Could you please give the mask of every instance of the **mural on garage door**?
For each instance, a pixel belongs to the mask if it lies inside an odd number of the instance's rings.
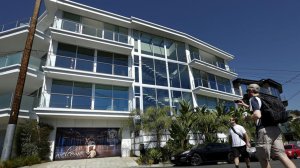
[[[99,157],[121,156],[121,142],[120,133],[118,128],[57,128],[55,147],[54,158],[56,160],[79,159]]]

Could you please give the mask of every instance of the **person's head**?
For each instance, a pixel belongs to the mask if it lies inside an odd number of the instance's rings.
[[[249,96],[251,97],[255,95],[258,95],[260,90],[260,86],[257,84],[250,84],[249,86],[248,84],[247,90],[246,90]]]
[[[236,117],[231,117],[230,120],[230,124],[232,125],[237,124],[238,120]]]

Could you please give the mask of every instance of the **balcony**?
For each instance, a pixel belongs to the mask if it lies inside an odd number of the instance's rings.
[[[223,63],[219,61],[211,61],[203,59],[199,54],[195,53],[191,53],[191,57],[192,61],[189,64],[190,66],[195,68],[201,70],[212,73],[213,74],[230,79],[232,79],[237,77],[237,74],[231,69]]]
[[[58,18],[54,19],[54,25],[52,29],[51,27],[52,38],[65,43],[74,44],[74,41],[76,41],[76,44],[81,46],[99,49],[105,49],[109,51],[126,54],[130,54],[133,47],[130,43],[130,39],[128,35],[101,28],[94,27],[76,22]]]
[[[12,22],[6,24],[0,25],[0,33],[5,31],[20,27],[25,26],[29,26],[31,18],[25,18],[23,19],[22,19]]]
[[[19,114],[19,117],[23,118],[27,118],[29,117],[29,113],[31,113],[33,108],[35,104],[35,100],[36,100],[34,96],[30,96],[24,95],[22,97]],[[13,97],[14,93],[10,93],[6,94],[1,94],[0,97],[0,117],[3,117],[7,116],[7,118],[10,114],[11,108],[13,101]]]
[[[46,91],[42,93],[39,107],[35,108],[37,115],[47,117],[51,116],[64,117],[68,116],[76,118],[77,117],[91,118],[97,117],[120,118],[129,118],[129,104],[130,104],[128,99],[122,99],[107,97],[85,96],[80,95],[64,94],[53,93]]]
[[[44,69],[46,76],[53,78],[61,79],[65,79],[67,78],[74,81],[83,81],[93,83],[109,84],[121,86],[131,86],[134,80],[132,76],[132,69],[128,66],[101,62],[82,59],[76,58],[57,55],[49,54],[47,63]]]
[[[0,56],[0,69],[6,67],[13,65],[20,64],[21,64],[21,61],[23,54],[22,52],[17,52],[19,53],[14,53]],[[36,70],[41,70],[41,63],[42,63],[41,59],[31,56],[29,62],[28,67],[29,67]]]
[[[3,92],[11,91],[15,90],[16,84],[20,69],[21,64],[22,52],[17,52],[19,53],[14,53],[0,56],[0,79],[1,83],[0,88],[0,94],[5,93]],[[41,70],[41,66],[43,63],[43,61],[37,57],[31,56],[29,62],[26,80],[24,91],[29,93],[34,91],[38,89],[42,86],[43,80],[43,76],[44,78],[43,72],[39,71]]]
[[[194,93],[211,97],[215,97],[220,98],[226,100],[232,100],[241,99],[242,97],[242,96],[234,94],[232,89],[231,86],[220,83],[199,78],[195,78],[194,82],[196,87],[193,91]]]

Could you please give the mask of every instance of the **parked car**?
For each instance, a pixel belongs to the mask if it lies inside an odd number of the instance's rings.
[[[233,162],[233,155],[232,150],[230,145],[225,143],[207,143],[209,144],[195,146],[195,147],[190,150],[183,152],[171,157],[171,159],[170,159],[173,164],[178,165],[189,164],[195,166],[199,165],[205,162],[215,162],[222,161]]]
[[[292,158],[297,159],[300,155],[300,147],[294,144],[289,144],[284,146],[285,150],[285,152],[289,158]]]

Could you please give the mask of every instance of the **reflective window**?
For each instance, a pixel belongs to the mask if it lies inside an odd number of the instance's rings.
[[[92,85],[92,84],[76,82],[65,81],[57,80],[53,80],[52,84],[51,93],[50,103],[50,107],[65,108],[90,109],[91,107]]]
[[[94,51],[95,50],[81,47],[78,47],[76,63],[76,69],[88,71],[93,71],[94,55]]]
[[[166,67],[166,62],[164,61],[159,60],[155,60],[155,71],[156,85],[167,86],[168,86],[167,78]]]
[[[144,111],[149,107],[153,106],[156,107],[156,96],[155,89],[153,88],[143,88],[143,105]]]
[[[161,107],[170,106],[169,101],[170,101],[169,99],[169,95],[168,90],[157,89],[157,106]]]
[[[94,109],[99,110],[105,110],[124,111],[128,111],[128,104],[129,92],[128,87],[114,86],[106,85],[102,85],[96,84],[95,87],[95,102]]]
[[[73,94],[72,93],[73,82],[69,81],[55,80],[53,80],[52,84],[51,93],[69,94]]]
[[[142,80],[144,84],[150,84],[155,85],[154,67],[153,59],[145,58],[143,56],[142,61]]]
[[[133,30],[134,46],[134,51],[137,52],[138,52],[138,46],[139,32],[137,30]]]
[[[148,55],[160,57],[164,58],[165,57],[164,50],[164,39],[160,37],[146,33],[142,32],[140,37],[141,41],[141,52],[142,54],[146,54]]]
[[[192,61],[194,59],[201,60],[199,56],[199,49],[190,45],[189,44],[189,48],[191,59]]]
[[[119,54],[114,54],[114,75],[128,76],[128,56]]]
[[[169,61],[168,65],[169,71],[169,75],[170,85],[171,87],[175,87],[180,88],[180,80],[178,66],[176,63],[170,63]]]
[[[199,107],[201,107],[205,106],[210,109],[215,109],[217,105],[217,99],[215,98],[205,96],[199,95],[196,96],[197,100],[197,103]]]
[[[232,90],[230,80],[228,79],[216,76],[218,88],[218,90],[229,93],[232,93]]]
[[[152,41],[151,35],[150,35],[146,33],[141,33],[140,39],[141,41],[141,52],[142,54],[153,55],[153,48],[151,40]]]
[[[77,48],[76,46],[67,44],[59,43],[58,42],[57,54],[55,64],[56,67],[70,68],[74,68],[75,64],[75,61]]]
[[[178,64],[179,65],[180,77],[181,84],[181,88],[190,89],[190,80],[188,70],[188,66],[184,65]]]
[[[97,72],[102,73],[118,75],[123,76],[128,76],[128,56],[126,55],[119,54],[102,51],[98,51],[97,54]]]
[[[169,59],[175,60],[183,62],[187,62],[185,48],[185,43],[177,42],[176,42],[172,40],[164,40],[166,41],[167,57]]]

